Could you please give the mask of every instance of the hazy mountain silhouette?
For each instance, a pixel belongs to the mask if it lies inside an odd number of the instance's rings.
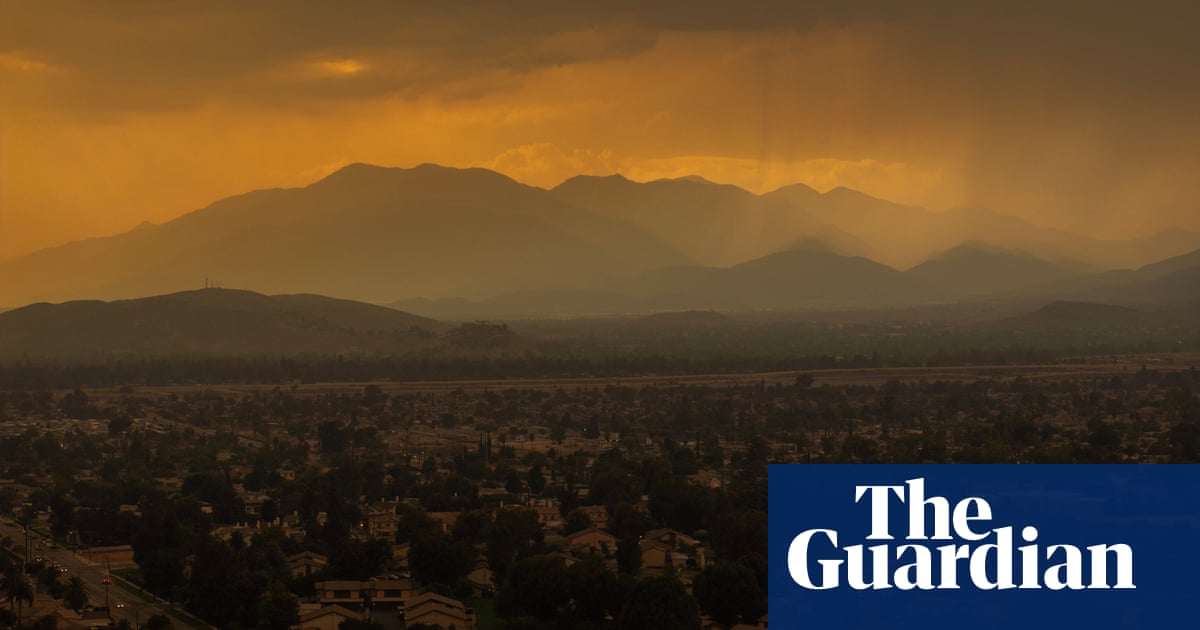
[[[1200,283],[1192,280],[1200,276],[1200,249],[1188,253],[1172,257],[1134,269],[1113,270],[1057,281],[1042,283],[1017,292],[997,296],[1006,299],[1022,298],[1043,299],[1061,299],[1092,302],[1111,302],[1120,304],[1143,305],[1177,304],[1200,300]]]
[[[527,319],[627,315],[705,308],[733,308],[737,306],[732,300],[721,302],[715,298],[703,299],[673,292],[669,288],[659,293],[635,295],[623,290],[608,288],[586,288],[569,290],[523,291],[505,293],[482,300],[467,300],[454,298],[438,299],[419,298],[399,300],[388,306],[442,320],[463,321],[482,319]]]
[[[139,299],[108,302],[77,301],[58,304],[38,303],[0,314],[0,355],[8,357],[168,355],[285,353],[290,355],[312,353],[405,353],[433,347],[449,326],[429,319],[380,306],[313,295],[264,295],[243,290],[204,289]]]
[[[1066,301],[1055,301],[1026,314],[1001,320],[996,324],[1003,328],[1053,329],[1070,328],[1111,328],[1132,325],[1144,319],[1146,314],[1134,309],[1116,305],[1101,303]]]
[[[704,265],[726,266],[792,247],[799,239],[816,238],[841,253],[859,255],[870,253],[861,239],[814,217],[791,201],[759,196],[732,185],[715,184],[699,178],[664,179],[644,183],[634,182],[620,175],[606,177],[580,176],[569,179],[552,190],[555,195],[572,205],[612,219],[630,222],[660,237],[672,246]]]
[[[654,269],[603,287],[568,290],[507,292],[484,300],[442,299],[408,299],[395,302],[390,306],[440,319],[467,320],[482,318],[532,319],[546,317],[595,316],[714,309],[721,311],[879,308],[987,300],[996,305],[1008,303],[1015,306],[1058,299],[1136,304],[1154,306],[1200,300],[1200,283],[1188,284],[1197,271],[1187,265],[1200,252],[1131,270],[1088,273],[1083,266],[1042,260],[1019,252],[1004,251],[978,243],[966,243],[903,272],[860,257],[844,256],[812,244],[727,267],[673,266]]]
[[[259,191],[229,198],[160,226],[145,227],[117,236],[73,243],[0,264],[4,303],[14,305],[36,300],[127,297],[166,292],[200,284],[205,277],[218,278],[224,286],[246,287],[265,292],[311,292],[374,300],[394,299],[396,295],[483,296],[506,290],[567,287],[593,284],[656,266],[687,263],[691,260],[639,228],[573,208],[543,189],[525,186],[497,173],[481,169],[455,169],[426,165],[410,169],[390,169],[353,164],[306,188]]]
[[[901,272],[864,258],[845,256],[828,251],[807,248],[780,252],[725,268],[694,266],[662,268],[642,273],[629,284],[629,292],[636,295],[651,295],[668,286],[674,294],[693,296],[696,300],[694,308],[727,308],[731,305],[745,309],[795,308],[821,306],[873,305],[908,300],[907,285]]]
[[[125,234],[72,243],[0,263],[0,304],[10,307],[31,302],[90,298],[113,299],[175,292],[215,277],[222,285],[272,293],[313,293],[380,302],[402,299],[401,306],[458,319],[476,314],[536,316],[645,313],[665,310],[811,308],[899,305],[987,296],[1024,300],[1155,301],[1188,291],[1186,274],[1137,292],[1103,293],[1165,276],[1168,268],[1150,265],[1137,270],[1090,274],[1088,263],[1107,268],[1133,266],[1195,249],[1200,238],[1184,231],[1168,231],[1151,238],[1117,242],[1100,241],[985,210],[961,209],[941,213],[893,203],[841,187],[823,194],[798,184],[763,195],[693,177],[639,183],[620,177],[574,177],[550,191],[520,184],[494,171],[424,165],[404,170],[355,164],[304,188],[264,190],[231,197],[161,225],[143,224]],[[1195,265],[1186,259],[1163,264],[1178,272]]]
[[[1200,236],[1183,230],[1166,230],[1150,237],[1118,241],[1106,241],[1033,224],[1023,219],[984,209],[962,208],[941,212],[886,201],[847,188],[837,188],[816,197],[808,187],[788,186],[764,195],[764,199],[787,201],[819,222],[827,222],[861,239],[879,261],[901,268],[917,264],[932,253],[946,250],[965,242],[975,242],[1024,251],[1035,257],[1052,261],[1076,261],[1103,268],[1133,267],[1200,247]]]
[[[1119,285],[1094,289],[1083,294],[1088,297],[1120,304],[1137,305],[1170,305],[1200,303],[1200,266],[1196,266],[1169,272],[1151,279],[1130,281]]]
[[[972,296],[993,294],[1037,285],[1052,281],[1083,276],[1086,272],[1080,266],[1054,263],[1017,252],[1002,251],[979,243],[968,243],[949,250],[906,271],[905,275],[914,283],[914,290],[920,294],[940,299],[956,299]]]

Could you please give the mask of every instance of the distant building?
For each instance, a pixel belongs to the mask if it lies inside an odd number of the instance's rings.
[[[412,599],[404,608],[406,626],[421,624],[440,627],[448,630],[452,628],[458,630],[474,630],[476,622],[474,610],[465,606],[461,601],[433,593],[424,593]]]
[[[317,599],[323,605],[339,605],[352,610],[359,610],[369,607],[376,609],[396,609],[402,607],[406,601],[417,592],[412,578],[381,576],[366,581],[350,580],[331,580],[316,583]]]
[[[309,551],[305,551],[288,557],[288,562],[290,570],[293,576],[298,577],[310,577],[325,567],[328,563],[328,558],[324,555]]]
[[[83,551],[82,555],[90,562],[98,564],[118,564],[133,563],[134,549],[129,545],[122,545],[118,546],[92,547]]]
[[[615,536],[603,530],[593,527],[570,534],[567,538],[569,548],[573,551],[587,549],[603,555],[607,555],[616,551],[618,542]]]
[[[338,605],[331,605],[301,614],[299,623],[293,627],[299,630],[338,630],[341,623],[348,621],[362,622],[365,618],[360,614]]]

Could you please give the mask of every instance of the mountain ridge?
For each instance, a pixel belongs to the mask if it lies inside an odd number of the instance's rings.
[[[0,357],[102,356],[116,358],[127,356],[179,354],[212,355],[232,354],[377,353],[409,353],[434,346],[438,335],[450,330],[448,324],[386,307],[310,294],[266,295],[246,290],[208,288],[126,300],[78,300],[54,304],[42,302],[0,313]]]
[[[600,290],[629,295],[640,305],[690,309],[687,290],[708,294],[713,308],[782,306],[791,304],[960,299],[984,293],[1038,295],[1030,283],[1036,279],[1052,297],[1086,296],[1087,291],[1150,278],[1129,268],[1102,276],[1089,273],[1102,253],[1117,261],[1155,257],[1146,263],[1200,248],[1200,236],[1178,229],[1120,243],[1099,241],[988,210],[965,208],[941,212],[899,204],[841,186],[823,193],[799,183],[761,194],[691,176],[638,183],[622,175],[573,177],[550,189],[529,186],[492,170],[423,164],[406,169],[354,162],[304,187],[262,189],[228,197],[159,225],[140,225],[123,234],[78,241],[0,263],[0,304],[10,307],[41,300],[110,299],[174,292],[210,278],[268,293],[316,293],[377,302],[408,298],[485,300],[504,295]],[[740,265],[799,250],[836,253],[840,258],[813,253],[789,274],[808,274],[808,281],[756,278]],[[831,275],[848,274],[859,264],[857,281],[826,283],[809,268],[829,265]],[[856,257],[904,274],[882,282],[886,272],[850,261]],[[951,265],[940,260],[966,246],[972,255]],[[770,286],[792,297],[768,294]]]

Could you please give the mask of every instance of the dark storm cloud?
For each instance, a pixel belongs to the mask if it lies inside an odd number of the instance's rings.
[[[1161,97],[1160,105],[1170,105],[1169,95],[1200,90],[1194,79],[1200,60],[1192,30],[1200,13],[1197,3],[1008,2],[991,4],[952,2],[708,2],[565,3],[561,2],[43,2],[8,5],[0,30],[1,48],[68,70],[50,89],[64,104],[136,110],[184,106],[215,97],[270,101],[281,97],[352,98],[390,92],[414,94],[495,71],[521,73],[543,67],[631,55],[653,47],[657,34],[674,31],[802,31],[819,26],[867,29],[898,54],[923,65],[948,91],[967,90],[980,97],[1009,102],[1025,88],[1039,87],[1038,94],[1058,98],[1086,95],[1120,97],[1120,101]],[[339,83],[322,85],[287,71],[303,63],[356,58],[373,71]]]

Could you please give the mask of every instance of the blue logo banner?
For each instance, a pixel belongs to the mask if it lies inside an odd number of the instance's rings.
[[[952,628],[1027,630],[1074,628],[1133,629],[1198,626],[1200,618],[1195,602],[1200,595],[1200,465],[773,465],[769,467],[769,614],[772,629],[813,628],[927,629]]]

